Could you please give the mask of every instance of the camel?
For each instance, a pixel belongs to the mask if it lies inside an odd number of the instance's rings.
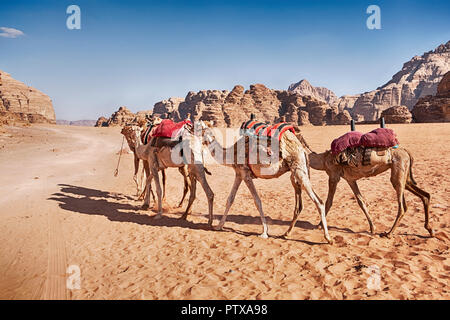
[[[226,220],[227,215],[234,201],[237,192],[242,181],[244,181],[252,195],[256,207],[260,214],[263,230],[259,237],[268,238],[268,230],[260,198],[253,182],[254,178],[271,179],[277,178],[287,172],[291,172],[291,182],[294,188],[295,194],[295,203],[294,216],[290,226],[284,235],[285,239],[289,236],[294,227],[302,208],[301,196],[302,188],[306,191],[308,195],[315,204],[320,215],[324,228],[324,237],[331,245],[333,242],[328,232],[325,216],[325,210],[323,202],[314,191],[309,178],[309,170],[307,156],[305,148],[302,144],[291,131],[286,131],[281,137],[279,144],[279,153],[275,152],[271,155],[275,156],[270,162],[251,164],[247,159],[249,159],[252,147],[249,136],[242,136],[230,148],[224,148],[216,139],[211,129],[207,128],[204,134],[207,145],[213,157],[221,164],[232,167],[235,171],[235,179],[226,204],[226,208],[221,220],[214,230],[222,230]],[[256,145],[257,150],[268,150],[263,148]],[[244,154],[240,154],[240,150],[245,151]]]
[[[355,196],[359,205],[368,220],[371,234],[375,234],[375,229],[364,199],[357,185],[357,180],[364,178],[375,176],[391,169],[391,175],[390,180],[397,194],[398,207],[398,211],[396,219],[392,227],[388,233],[381,234],[390,238],[407,209],[404,193],[405,189],[409,191],[421,199],[424,206],[425,216],[425,228],[433,238],[434,232],[430,226],[429,221],[429,210],[430,194],[417,186],[412,174],[413,158],[408,150],[404,148],[390,148],[385,150],[391,153],[391,162],[388,157],[381,157],[374,163],[366,165],[361,165],[361,161],[356,167],[337,163],[333,154],[329,150],[319,154],[315,152],[303,141],[307,148],[308,152],[308,157],[311,168],[318,170],[325,171],[329,177],[328,185],[329,185],[328,195],[325,206],[326,215],[330,211],[338,182],[342,178],[347,181]]]
[[[125,137],[130,149],[134,155],[134,173],[133,180],[135,181],[137,188],[137,194],[141,200],[141,198],[145,197],[146,191],[150,193],[155,201],[155,197],[151,188],[151,185],[149,186],[142,187],[142,182],[140,183],[137,177],[139,169],[139,163],[141,159],[143,162],[143,170],[145,170],[145,176],[143,172],[142,177],[149,176],[150,170],[148,166],[145,150],[147,146],[142,143],[141,132],[145,130],[140,126],[127,125],[123,127],[121,132]],[[181,207],[189,189],[190,189],[190,181],[188,178],[187,166],[178,167],[180,173],[183,177],[184,185],[182,197],[177,207]],[[163,193],[163,200],[165,197],[165,189],[166,175],[164,170],[162,171]],[[154,118],[153,125],[159,124],[162,120],[158,118]],[[143,209],[147,209],[149,204],[144,204]],[[142,189],[142,194],[139,193]]]
[[[208,225],[212,226],[213,216],[213,204],[214,194],[207,181],[205,174],[210,174],[203,164],[203,147],[201,138],[194,134],[191,129],[185,127],[181,136],[181,143],[172,142],[163,146],[154,146],[150,143],[144,146],[142,157],[148,162],[149,172],[146,183],[146,188],[150,189],[152,179],[155,179],[156,191],[158,199],[158,212],[155,218],[158,219],[162,217],[162,192],[159,180],[158,172],[167,168],[179,168],[180,172],[186,168],[188,173],[190,185],[190,194],[186,210],[181,219],[186,220],[192,209],[192,205],[196,196],[196,182],[199,181],[208,199],[209,216]],[[189,161],[175,161],[172,156],[180,153],[180,146],[183,146],[183,160]],[[148,207],[150,200],[150,194],[147,192],[143,205]],[[132,127],[135,133],[135,137],[139,137],[139,127]],[[201,122],[197,122],[194,126],[199,126],[204,128],[205,125]],[[153,136],[152,140],[159,138]]]

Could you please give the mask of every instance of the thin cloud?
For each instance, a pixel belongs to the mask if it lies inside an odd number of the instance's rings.
[[[23,32],[17,29],[5,27],[0,27],[0,37],[11,38],[17,38],[17,37],[25,35]]]

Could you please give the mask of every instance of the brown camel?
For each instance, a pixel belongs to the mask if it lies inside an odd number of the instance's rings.
[[[190,195],[188,205],[185,212],[181,218],[185,220],[192,209],[192,205],[196,196],[196,182],[199,181],[206,194],[208,200],[209,216],[208,224],[212,226],[213,214],[213,202],[214,194],[207,181],[205,174],[210,174],[205,168],[203,162],[203,148],[201,138],[194,134],[192,129],[185,127],[181,136],[181,143],[170,143],[164,146],[152,146],[152,141],[143,148],[143,156],[147,161],[149,168],[149,173],[146,184],[149,189],[153,178],[155,179],[156,191],[158,199],[158,212],[155,218],[162,218],[162,192],[159,180],[158,172],[167,168],[187,168],[190,184]],[[145,199],[144,206],[148,206],[150,201],[150,194],[147,193]],[[204,128],[203,122],[198,122],[194,125]],[[181,149],[184,155],[175,161],[176,155],[180,155]],[[134,130],[139,130],[135,126]],[[152,140],[159,137],[153,137]]]
[[[339,164],[335,161],[336,157],[329,151],[318,154],[312,151],[306,143],[304,142],[309,152],[308,156],[310,165],[314,169],[324,171],[329,175],[329,188],[328,195],[325,207],[326,214],[328,213],[332,205],[333,200],[338,182],[342,178],[347,181],[368,221],[372,235],[375,231],[371,218],[363,197],[357,185],[357,180],[363,178],[375,176],[391,168],[391,176],[390,180],[397,194],[398,208],[398,213],[395,221],[390,231],[382,235],[390,237],[393,233],[407,209],[404,193],[405,189],[409,191],[421,199],[424,206],[425,216],[425,227],[432,238],[434,233],[429,223],[429,210],[430,194],[417,186],[412,173],[413,159],[408,150],[403,148],[380,150],[386,154],[378,157],[376,154],[372,153],[372,157],[374,161],[367,165],[363,165],[360,160],[355,166]]]
[[[263,231],[260,237],[264,238],[268,238],[268,229],[264,215],[261,201],[259,197],[253,181],[254,178],[270,179],[277,178],[287,172],[291,171],[291,182],[295,191],[295,203],[294,216],[291,224],[284,236],[288,237],[294,227],[302,208],[301,203],[301,192],[303,188],[315,204],[319,212],[324,228],[324,235],[326,240],[331,244],[332,240],[328,233],[324,205],[320,198],[314,191],[309,178],[309,168],[307,162],[307,154],[305,148],[292,132],[287,131],[283,134],[279,143],[279,152],[272,152],[272,158],[268,161],[248,161],[255,150],[261,155],[265,149],[257,144],[253,143],[248,136],[243,136],[234,144],[228,148],[224,148],[216,139],[211,129],[207,129],[204,134],[206,142],[213,157],[221,164],[232,167],[235,171],[235,178],[234,183],[227,201],[225,212],[219,224],[215,229],[220,230],[222,229],[241,182],[244,181],[253,196],[254,202],[260,214],[263,227]]]
[[[146,145],[143,144],[141,138],[141,133],[143,130],[143,128],[139,126],[127,125],[123,127],[121,132],[125,137],[130,148],[134,155],[134,170],[135,168],[133,179],[135,181],[137,188],[137,193],[140,199],[145,197],[146,191],[149,191],[155,201],[155,197],[151,188],[151,184],[147,189],[147,185],[143,188],[138,181],[137,177],[139,169],[139,163],[141,159],[143,162],[143,169],[145,170],[145,174],[148,178],[150,171],[147,161],[146,152]],[[181,207],[188,191],[190,188],[190,180],[188,179],[188,175],[187,166],[177,168],[183,177],[184,185],[183,194],[178,206]],[[166,175],[164,170],[162,170],[163,194],[163,200],[165,197],[165,189]],[[154,124],[158,124],[162,121],[158,118],[153,118],[156,120]],[[144,209],[148,208],[149,203],[143,205]],[[140,196],[140,191],[143,193]]]

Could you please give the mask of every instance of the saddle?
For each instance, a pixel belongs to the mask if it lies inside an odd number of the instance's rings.
[[[179,144],[182,140],[182,139],[181,135],[179,138],[174,140],[175,139],[164,137],[152,137],[150,141],[150,146],[159,148],[166,147],[172,148]]]
[[[364,166],[377,164],[392,163],[392,148],[376,147],[366,147],[358,146],[360,147],[348,148],[341,152],[336,155],[334,159],[336,164],[344,165],[354,167]]]

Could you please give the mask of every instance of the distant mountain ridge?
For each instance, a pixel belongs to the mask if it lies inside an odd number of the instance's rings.
[[[258,120],[270,122],[287,121],[302,125],[347,124],[351,120],[371,122],[379,119],[383,111],[396,106],[385,114],[395,118],[401,118],[409,121],[409,113],[419,99],[423,97],[436,94],[438,84],[450,69],[450,41],[420,56],[416,56],[404,64],[401,70],[393,75],[392,79],[385,84],[372,91],[354,95],[345,95],[338,98],[333,91],[323,87],[314,87],[305,79],[290,85],[287,90],[274,90],[266,87],[262,84],[254,84],[246,91],[242,85],[236,85],[231,91],[225,90],[203,90],[196,92],[188,92],[185,98],[172,97],[158,102],[154,105],[153,114],[165,117],[169,112],[174,120],[182,120],[190,114],[193,120],[213,120],[217,126],[233,127],[237,126],[254,114]],[[96,126],[118,125],[138,116],[121,108],[108,119],[101,117]]]
[[[77,120],[73,121],[65,120],[58,119],[57,121],[56,119],[56,124],[60,125],[64,125],[81,126],[95,126],[97,120]]]

